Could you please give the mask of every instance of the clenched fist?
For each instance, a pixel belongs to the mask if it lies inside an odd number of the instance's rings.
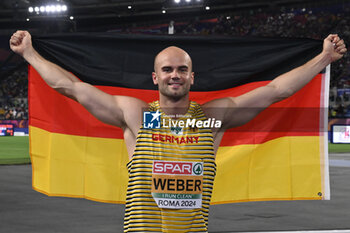
[[[32,45],[31,36],[29,32],[25,31],[17,31],[11,36],[10,41],[10,48],[16,53],[22,56],[23,56],[27,53],[32,51],[33,49]]]
[[[325,38],[324,41],[323,48],[323,52],[324,52],[330,56],[331,60],[331,62],[338,60],[343,57],[347,50],[345,44],[343,40],[339,38],[340,37],[336,34],[332,34]]]

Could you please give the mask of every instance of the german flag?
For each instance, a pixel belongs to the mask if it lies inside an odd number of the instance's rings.
[[[33,37],[33,45],[41,55],[71,72],[81,80],[89,83],[110,94],[130,96],[139,98],[149,103],[158,99],[157,87],[152,84],[151,75],[155,55],[164,48],[173,45],[183,48],[191,55],[195,74],[195,84],[189,98],[201,104],[213,99],[230,96],[237,96],[268,83],[274,78],[283,73],[303,64],[320,52],[323,42],[307,39],[247,38],[227,37],[124,35],[109,33],[80,34],[52,35]],[[216,159],[217,171],[211,204],[251,201],[277,200],[329,199],[328,153],[326,136],[329,75],[329,66],[325,71],[315,77],[307,86],[291,97],[273,105],[259,114],[255,119],[243,126],[228,130],[223,137]],[[29,67],[30,152],[33,171],[33,189],[51,196],[79,197],[97,201],[116,203],[124,203],[125,199],[128,175],[126,168],[128,157],[121,129],[101,123],[76,102],[59,94],[45,84],[33,67]]]

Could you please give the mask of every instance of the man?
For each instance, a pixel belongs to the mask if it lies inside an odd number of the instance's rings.
[[[148,231],[156,232],[163,231],[167,232],[178,231],[203,232],[207,231],[209,205],[216,169],[215,164],[215,154],[226,129],[242,125],[254,118],[260,111],[272,104],[290,96],[299,90],[330,63],[339,59],[346,53],[345,43],[336,35],[330,35],[324,40],[323,51],[313,59],[301,66],[276,78],[267,85],[256,89],[238,97],[230,97],[214,100],[206,103],[201,106],[189,100],[189,90],[194,81],[191,57],[183,50],[176,47],[169,47],[160,52],[155,58],[152,76],[153,82],[159,87],[159,101],[148,104],[138,99],[130,97],[109,95],[86,83],[81,82],[68,72],[60,67],[42,58],[32,47],[30,34],[25,31],[17,31],[10,39],[11,49],[25,58],[39,73],[46,83],[60,93],[73,99],[83,105],[90,113],[103,122],[122,128],[130,160],[128,164],[129,178],[125,216],[125,231],[143,232]],[[174,133],[171,127],[166,128],[163,124],[161,128],[149,129],[143,125],[141,113],[144,108],[154,112],[153,118],[161,116],[173,124],[179,133]],[[179,122],[188,119],[199,121],[214,118],[222,123],[220,128],[216,130],[200,127],[179,126]],[[219,112],[211,109],[224,109]]]

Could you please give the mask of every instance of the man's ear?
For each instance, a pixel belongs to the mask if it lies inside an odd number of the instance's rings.
[[[194,83],[194,75],[195,75],[193,71],[191,74],[191,85],[195,84]]]
[[[154,85],[158,85],[158,83],[157,76],[155,72],[152,72],[152,78]]]

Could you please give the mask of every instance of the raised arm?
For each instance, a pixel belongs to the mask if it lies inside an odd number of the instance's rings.
[[[139,128],[138,120],[134,122],[130,122],[130,119],[138,119],[135,116],[142,115],[138,112],[142,107],[146,107],[146,103],[138,99],[124,96],[116,96],[110,95],[100,90],[89,84],[79,81],[74,75],[55,64],[45,59],[33,48],[30,34],[26,31],[17,31],[12,36],[10,40],[10,46],[12,50],[22,56],[35,68],[48,85],[60,93],[80,103],[91,113],[98,119],[105,123],[123,128],[132,127]]]
[[[310,81],[329,64],[341,58],[345,54],[347,50],[343,41],[338,36],[333,34],[328,36],[324,41],[323,46],[323,51],[305,64],[279,76],[273,80],[267,85],[259,88],[237,97],[230,97],[211,101],[204,105],[204,109],[207,109],[208,116],[215,115],[217,119],[222,119],[224,129],[240,126],[252,120],[256,115],[269,106],[274,103],[289,97],[306,85]],[[214,112],[210,111],[211,107],[226,109],[218,113],[218,111]],[[218,117],[217,114],[221,114]]]

